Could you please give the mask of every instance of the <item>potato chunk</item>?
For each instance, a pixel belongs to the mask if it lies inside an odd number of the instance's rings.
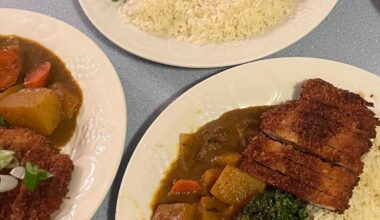
[[[201,218],[201,220],[217,220],[226,219],[227,217],[225,214],[226,209],[227,211],[228,205],[222,202],[221,202],[214,198],[210,197],[202,197],[199,203],[198,207],[200,212]]]
[[[195,206],[190,204],[182,203],[179,203],[175,204],[163,204],[158,206],[154,214],[153,219],[154,220],[192,220],[197,219],[197,210]]]
[[[221,201],[228,204],[237,206],[242,205],[250,200],[254,196],[264,191],[265,187],[265,183],[260,181],[249,175],[241,171],[237,168],[227,165],[224,169],[212,188],[211,189],[211,194]]]
[[[231,153],[227,153],[220,155],[217,156],[212,160],[212,164],[217,166],[221,166],[223,167],[227,165],[236,166],[237,166],[240,161],[241,161],[242,155],[238,153],[229,152]]]
[[[207,170],[202,174],[202,176],[200,182],[204,191],[207,192],[209,191],[214,184],[218,178],[222,170],[220,169],[215,168],[211,168]]]
[[[50,135],[58,125],[61,119],[61,114],[62,110],[60,101],[56,95],[50,89],[42,88],[37,89],[25,89],[7,96],[0,100],[0,116],[2,116],[13,126],[19,126],[31,128],[44,135]]]
[[[81,99],[80,95],[75,94],[75,92],[70,90],[69,88],[62,83],[58,82],[55,82],[55,83],[49,86],[49,87],[57,96],[61,102],[62,108],[62,117],[65,119],[69,119],[73,117],[78,110],[81,104]]]
[[[19,92],[23,87],[23,85],[22,84],[18,84],[18,85],[13,86],[9,88],[3,92],[0,93],[0,100],[13,93]]]

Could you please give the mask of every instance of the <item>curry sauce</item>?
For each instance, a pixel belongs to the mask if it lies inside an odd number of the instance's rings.
[[[192,179],[196,180],[201,178],[202,174],[208,169],[216,167],[212,162],[213,158],[219,155],[227,153],[240,153],[245,147],[250,138],[259,133],[261,120],[260,115],[271,107],[262,106],[260,107],[252,107],[233,110],[225,113],[219,118],[206,124],[200,128],[195,133],[189,134],[182,134],[180,138],[180,145],[177,159],[171,165],[161,183],[155,195],[151,204],[154,211],[159,204],[182,203],[198,203],[202,195],[194,194],[173,194],[169,193],[173,184],[180,179]]]
[[[75,130],[78,113],[83,100],[82,92],[77,83],[74,79],[64,63],[58,56],[48,49],[36,42],[17,36],[4,36],[0,35],[0,47],[12,45],[16,44],[19,45],[21,60],[21,71],[17,83],[22,83],[23,80],[27,71],[44,62],[49,61],[51,64],[50,74],[47,83],[45,87],[53,90],[60,99],[62,103],[62,119],[50,137],[56,146],[62,146],[70,140]]]

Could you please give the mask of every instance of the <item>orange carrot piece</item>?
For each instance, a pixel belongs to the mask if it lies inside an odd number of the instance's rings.
[[[4,90],[15,84],[19,76],[21,68],[21,60],[19,52],[19,47],[17,46],[8,46],[6,47],[0,48],[0,91]]]
[[[51,67],[51,63],[49,62],[45,62],[32,69],[32,70],[27,73],[26,74],[24,81],[24,84],[25,88],[38,88],[43,87],[46,85],[50,71]]]
[[[202,190],[202,188],[199,182],[194,180],[189,180],[181,179],[177,181],[176,181],[172,188],[171,189],[170,194],[174,194],[189,193],[200,193]]]

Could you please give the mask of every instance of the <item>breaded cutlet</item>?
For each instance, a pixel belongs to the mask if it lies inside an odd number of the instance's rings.
[[[349,91],[335,87],[334,85],[328,82],[318,78],[314,79],[310,79],[303,82],[301,89],[300,99],[312,100],[318,102],[329,105],[336,106],[342,108],[349,108],[362,106],[363,107],[373,107],[373,103],[367,101],[357,94]]]
[[[335,197],[311,187],[301,182],[279,172],[266,167],[254,161],[247,160],[243,160],[239,166],[239,169],[272,186],[281,189],[286,192],[290,193],[307,201],[315,205],[332,210],[335,210],[339,212],[342,212],[349,207],[348,201],[340,198]]]
[[[318,79],[310,79],[305,81],[302,86],[299,100],[315,102],[321,105],[325,105],[324,109],[331,109],[330,114],[334,114],[334,118],[339,120],[346,126],[368,132],[369,138],[375,138],[376,134],[375,127],[380,125],[380,120],[376,117],[374,112],[367,107],[374,107],[373,103],[367,101],[359,95],[349,91],[335,87],[335,86],[321,79],[317,78]]]
[[[337,179],[317,170],[324,167],[328,167],[328,163],[320,161],[320,163],[325,163],[325,166],[321,166],[317,164],[312,164],[310,160],[306,160],[309,156],[303,153],[293,149],[293,151],[283,144],[272,140],[263,135],[259,135],[252,140],[248,146],[243,152],[244,159],[251,162],[253,161],[273,170],[281,173],[314,189],[325,193],[331,196],[336,197],[348,202],[349,198],[352,196],[352,192],[355,182],[347,183],[344,181],[350,181],[353,180],[348,178],[342,179]],[[304,163],[298,163],[289,156],[295,154],[303,155],[305,158]],[[348,171],[343,171],[341,176],[347,176]]]
[[[287,145],[271,139],[262,133],[258,135],[251,139],[249,146],[254,146],[262,151],[274,154],[278,157],[284,158],[311,170],[313,172],[315,172],[324,177],[329,179],[335,183],[345,188],[351,189],[357,185],[359,178],[350,172],[343,168],[339,166],[335,166],[316,157],[298,150],[291,145]]]
[[[363,163],[360,159],[362,153],[367,151],[368,140],[364,140],[364,147],[361,146],[357,147],[352,144],[357,142],[353,140],[356,135],[350,130],[333,121],[321,116],[319,112],[311,111],[303,105],[299,105],[299,101],[291,101],[285,104],[280,105],[262,114],[262,120],[261,127],[262,131],[271,137],[285,143],[289,143],[301,150],[317,156],[334,164],[338,164],[356,174],[360,174],[363,167]]]
[[[29,129],[23,128],[14,128],[8,129],[0,127],[0,145],[3,149],[15,151],[15,156],[23,166],[28,161],[53,174],[53,177],[40,182],[37,189],[32,192],[27,191],[25,187],[19,182],[18,187],[10,192],[0,194],[0,219],[9,220],[48,220],[53,212],[57,210],[67,194],[69,185],[74,167],[73,163],[68,155],[60,154],[58,149],[56,149],[49,139]]]

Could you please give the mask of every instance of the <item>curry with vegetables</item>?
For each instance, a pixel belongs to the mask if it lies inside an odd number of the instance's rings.
[[[205,191],[209,191],[213,183],[222,171],[226,164],[236,165],[241,158],[240,153],[246,144],[249,137],[259,132],[260,118],[260,114],[268,108],[266,107],[258,107],[232,111],[226,113],[217,120],[210,122],[199,129],[196,133],[180,135],[180,142],[178,158],[173,164],[163,180],[161,185],[153,202],[155,208],[159,204],[182,202],[186,202],[191,203],[198,202],[203,195],[202,188],[199,184],[203,184],[206,188]],[[192,190],[198,193],[186,193],[186,187],[181,187],[181,182],[185,180],[199,180],[203,178],[202,183],[196,183]],[[176,192],[171,192],[173,185],[177,180],[177,185],[172,189]],[[186,186],[192,184],[182,184]],[[184,190],[185,193],[179,193]]]
[[[76,123],[76,118],[82,102],[82,94],[80,88],[63,62],[54,53],[35,42],[27,39],[15,36],[0,36],[0,116],[3,116],[10,124],[20,126],[31,128],[44,135],[50,136],[54,143],[58,146],[64,145],[71,137],[75,129]]]
[[[274,106],[239,109],[225,113],[220,118],[205,125],[193,134],[181,134],[178,158],[172,165],[163,180],[153,200],[153,220],[187,220],[196,219],[207,220],[228,219],[243,220],[303,220],[315,217],[316,210],[325,209],[341,214],[350,207],[350,200],[359,181],[359,176],[363,171],[364,163],[361,159],[372,147],[372,139],[376,137],[376,126],[380,126],[380,121],[369,107],[374,107],[373,103],[367,101],[357,94],[339,88],[321,79],[309,79],[302,83],[299,98]]]
[[[251,138],[260,133],[260,115],[271,107],[262,106],[264,107],[252,107],[244,109],[239,109],[228,112],[224,114],[218,119],[203,126],[196,132],[192,134],[181,134],[178,158],[171,166],[160,186],[153,200],[152,205],[155,212],[153,218],[155,220],[167,220],[176,219],[185,220],[200,219],[204,220],[233,219],[238,215],[240,219],[249,220],[247,212],[252,209],[249,203],[252,198],[263,193],[266,187],[265,183],[239,170],[237,166],[242,158],[241,152],[246,146]],[[298,206],[294,210],[301,210]],[[286,202],[287,206],[292,202]],[[281,194],[285,196],[288,194]]]
[[[0,36],[0,219],[11,220],[37,219],[41,220],[50,219],[53,212],[57,210],[66,197],[74,166],[69,155],[61,154],[59,147],[64,145],[71,137],[75,129],[77,116],[82,103],[82,92],[63,62],[51,51],[36,42],[16,36]]]

